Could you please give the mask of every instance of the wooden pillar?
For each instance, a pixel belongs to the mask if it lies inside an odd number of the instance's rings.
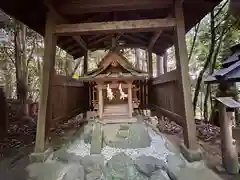
[[[129,118],[133,117],[132,116],[133,111],[132,98],[132,83],[128,83],[128,99],[129,113]]]
[[[52,79],[54,72],[55,58],[56,46],[56,42],[57,38],[56,37],[53,33],[55,30],[55,22],[53,17],[50,12],[47,15],[45,30],[44,44],[44,53],[43,68],[41,85],[40,94],[39,110],[38,114],[37,129],[35,147],[35,152],[42,152],[45,150],[45,146],[46,124],[50,117],[51,119],[51,89]]]
[[[179,89],[179,97],[181,98],[181,102],[183,102],[178,106],[182,108],[182,112],[181,114],[183,117],[184,121],[183,125],[184,131],[183,130],[184,138],[184,144],[188,149],[195,150],[197,149],[196,128],[194,117],[192,101],[191,94],[191,88],[189,76],[188,71],[189,73],[187,51],[185,37],[185,27],[183,11],[182,5],[182,1],[180,0],[176,0],[175,3],[175,7],[176,25],[177,23],[176,32],[177,40],[175,50],[176,50],[177,68],[178,77]]]
[[[220,123],[221,131],[220,129],[221,134],[221,138],[222,158],[222,163],[227,172],[233,174],[238,174],[239,170],[238,163],[238,155],[236,149],[236,145],[233,145],[232,128],[232,118],[233,112],[227,112],[226,110],[226,106],[223,105],[225,104],[219,104],[220,106]]]
[[[99,109],[98,107],[99,114],[99,118],[102,119],[103,117],[103,85],[102,84],[98,84],[97,88],[98,90],[98,103]]]
[[[135,67],[138,69],[140,69],[140,60],[141,54],[140,49],[136,48],[135,51],[135,62],[136,60]]]
[[[86,75],[88,71],[88,51],[85,51],[84,58],[83,69],[84,75]]]
[[[153,74],[153,68],[152,55],[152,50],[150,49],[148,49],[148,70],[150,78],[152,78]]]
[[[164,74],[164,62],[162,57],[158,55],[157,56],[156,62],[157,70],[157,77],[161,75],[162,74]]]
[[[168,69],[166,68],[168,68],[167,64],[168,54],[166,50],[165,53],[164,52],[162,59],[163,57],[163,66],[164,74],[167,73]]]

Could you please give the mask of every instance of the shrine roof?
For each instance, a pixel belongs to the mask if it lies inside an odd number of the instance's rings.
[[[97,68],[83,76],[79,78],[84,81],[93,81],[102,79],[103,80],[125,79],[131,79],[135,80],[140,79],[147,79],[148,77],[148,73],[139,69],[133,67],[131,63],[127,60],[127,58],[123,56],[120,52],[116,52],[110,51],[102,60],[99,64]]]
[[[231,48],[232,53],[222,64],[222,68],[214,72],[212,75],[208,76],[206,80],[204,81],[207,83],[215,83],[221,81],[225,81],[240,82],[240,45],[237,45]]]
[[[69,23],[73,24],[78,23],[84,23],[114,21],[141,20],[148,19],[165,18],[174,14],[173,9],[173,0],[137,0],[132,1],[126,0],[101,0],[103,1],[95,0],[37,0],[33,1],[27,0],[4,0],[0,3],[0,7],[4,12],[22,22],[40,34],[44,36],[46,20],[46,15],[49,9],[54,9],[57,14],[63,19],[65,23]],[[57,43],[59,47],[65,50],[75,58],[83,56],[86,50],[80,44],[84,42],[88,50],[106,49],[111,43],[112,34],[93,34],[89,35],[82,35],[75,38],[72,36],[59,36]],[[194,26],[208,13],[217,5],[222,1],[220,0],[183,0],[183,8],[186,27],[186,33]],[[118,40],[124,42],[128,46],[134,48],[147,48],[151,39],[156,32],[137,32],[133,33],[124,33]],[[167,48],[171,47],[174,43],[174,29],[164,29],[163,31],[157,40],[153,48],[153,52],[161,56]]]

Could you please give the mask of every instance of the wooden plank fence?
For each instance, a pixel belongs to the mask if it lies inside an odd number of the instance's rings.
[[[150,93],[149,94],[149,101],[151,105],[152,110],[155,111],[156,115],[168,117],[171,120],[175,121],[177,124],[182,125],[183,122],[182,117],[182,99],[180,96],[180,90],[178,82],[179,82],[178,79],[176,70],[172,70],[174,71],[168,72],[158,77],[153,79],[149,88]]]
[[[52,112],[51,119],[51,123],[55,123],[62,120],[72,117],[87,110],[88,102],[86,97],[88,97],[88,92],[86,92],[86,88],[84,88],[84,85],[82,81],[67,78],[66,76],[56,75],[54,78],[52,87],[51,98],[52,106],[51,108]]]

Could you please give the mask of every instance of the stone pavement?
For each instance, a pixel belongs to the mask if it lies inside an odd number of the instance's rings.
[[[205,166],[202,161],[191,163],[187,162],[180,153],[178,149],[173,146],[163,135],[157,133],[143,123],[138,121],[138,122],[129,124],[125,123],[121,124],[105,124],[105,125],[94,122],[89,122],[89,124],[84,127],[84,132],[77,137],[69,146],[59,149],[50,156],[46,162],[42,163],[31,163],[26,169],[28,172],[28,180],[98,180],[115,180],[113,179],[123,180],[194,180],[203,179],[220,180],[220,178]]]

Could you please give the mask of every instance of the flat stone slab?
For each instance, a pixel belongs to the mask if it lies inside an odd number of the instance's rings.
[[[84,169],[86,173],[90,173],[94,171],[102,170],[104,166],[104,156],[100,155],[88,155],[84,157],[83,156],[81,164],[84,166]]]
[[[151,145],[151,138],[148,133],[143,124],[139,124],[135,123],[129,125],[129,129],[127,131],[123,130],[120,129],[123,128],[122,125],[117,124],[113,125],[105,125],[103,131],[104,143],[108,146],[116,148],[128,149],[141,148],[145,148]]]
[[[102,129],[102,125],[100,123],[96,123],[93,128],[91,143],[91,147],[90,152],[92,154],[99,154],[101,153],[102,145],[103,136]]]
[[[171,178],[173,180],[205,180],[223,180],[220,177],[211,170],[207,168],[196,168],[187,167],[183,168],[179,168],[181,169],[175,173],[173,177],[172,175]]]
[[[147,156],[143,155],[141,156],[139,156],[134,162],[135,165],[138,171],[144,174],[149,177],[153,175],[152,174],[153,172],[163,168],[165,165],[164,161],[162,160],[160,160],[151,156]]]
[[[99,120],[100,123],[105,124],[119,124],[126,123],[124,124],[129,123],[135,123],[137,122],[137,118],[135,117],[130,118],[126,117],[127,118],[115,118],[117,119],[113,118],[108,118],[101,120]]]
[[[70,153],[68,152],[64,149],[60,149],[54,152],[54,157],[53,155],[54,159],[55,159],[62,162],[66,163],[73,162],[78,163],[80,164],[82,157],[73,153]]]
[[[28,166],[26,169],[28,173],[28,179],[31,180],[74,180],[78,179],[80,180],[84,180],[84,172],[83,167],[79,164],[66,164],[58,162],[51,162],[47,163],[34,163]]]
[[[154,172],[153,171],[151,178],[150,176],[150,180],[169,180],[170,178],[165,176],[162,171],[163,170],[158,170]]]
[[[45,152],[39,153],[31,153],[29,156],[29,158],[31,163],[35,163],[42,162],[42,163],[46,161],[49,156],[50,156],[53,151],[51,148],[49,148],[44,151]]]
[[[105,169],[104,167],[104,171],[105,179],[110,180],[114,179],[129,180],[147,180],[148,178],[139,172],[134,165],[134,163],[132,159],[124,153],[119,153],[111,158],[107,163]]]

